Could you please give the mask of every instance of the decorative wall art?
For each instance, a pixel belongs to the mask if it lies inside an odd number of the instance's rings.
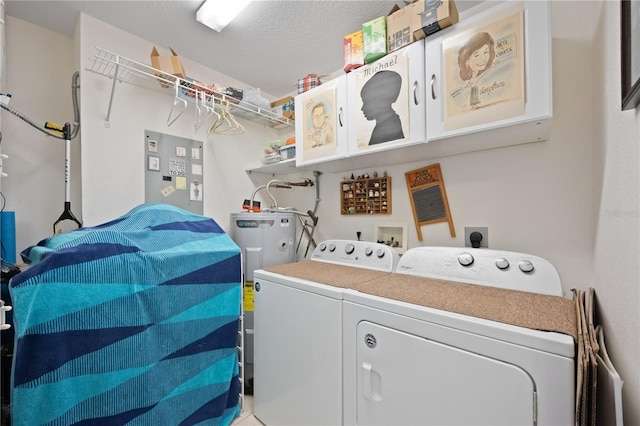
[[[354,96],[359,114],[354,119],[357,129],[357,150],[360,151],[369,149],[379,144],[403,141],[409,134],[409,93],[408,58],[405,52],[391,54],[369,65],[361,67],[352,72],[356,73],[356,96]]]
[[[490,22],[450,33],[443,42],[444,108],[444,126],[447,131],[495,121],[523,114],[525,97],[523,8],[520,4],[500,12],[493,16]]]
[[[391,177],[386,175],[382,177],[367,178],[361,177],[340,183],[341,205],[341,214],[392,214]]]
[[[447,222],[449,226],[451,237],[455,237],[455,231],[447,197],[443,178],[439,162],[429,166],[414,170],[405,173],[406,182],[409,193],[418,238],[419,242],[423,240],[421,230],[421,226],[443,222]]]
[[[621,0],[621,7],[621,80],[622,110],[635,109],[640,103],[640,1]]]
[[[303,159],[308,160],[335,155],[337,151],[336,115],[336,98],[335,89],[331,88],[318,93],[304,100],[302,115],[304,129],[303,138]]]

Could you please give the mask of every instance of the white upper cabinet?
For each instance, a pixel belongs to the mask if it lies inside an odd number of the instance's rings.
[[[315,88],[296,96],[295,101],[295,111],[296,123],[295,127],[296,145],[296,167],[300,167],[345,158],[347,154],[348,131],[346,118],[347,114],[347,84],[346,75],[322,84]]]
[[[443,155],[544,140],[549,137],[552,106],[550,6],[548,1],[505,1],[476,13],[469,13],[459,23],[426,38],[426,66],[427,90],[426,133],[428,142],[440,141],[436,150]]]
[[[296,97],[296,167],[311,166],[315,169],[333,172],[383,166],[545,140],[550,136],[552,113],[552,55],[549,1],[521,1],[507,0],[502,2],[484,2],[462,14],[458,23],[318,87]]]
[[[425,142],[425,78],[424,39],[391,53],[373,63],[358,68],[347,75],[348,101],[348,114],[347,119],[349,136],[348,153],[350,157],[402,147]]]
[[[296,167],[304,167],[330,171],[336,171],[392,164],[407,161],[401,148],[426,143],[425,122],[425,80],[424,39],[391,53],[373,63],[368,64],[297,96],[295,100],[296,115]]]

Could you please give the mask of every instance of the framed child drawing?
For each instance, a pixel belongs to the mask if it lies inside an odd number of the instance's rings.
[[[524,114],[525,90],[525,82],[523,10],[522,5],[518,4],[497,13],[488,21],[450,33],[443,42],[444,106],[444,126],[447,131],[504,119]]]
[[[336,111],[336,97],[335,88],[328,84],[326,89],[321,89],[324,85],[313,90],[313,92],[302,98],[302,114],[301,116],[303,129],[302,140],[302,156],[305,161],[310,160],[334,156],[337,152]]]

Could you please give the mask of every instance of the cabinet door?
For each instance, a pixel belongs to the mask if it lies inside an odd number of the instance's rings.
[[[467,17],[458,24],[426,38],[427,113],[427,138],[429,142],[441,139],[451,140],[464,138],[467,147],[462,149],[470,151],[548,139],[552,114],[551,45],[549,1],[506,1]]]
[[[365,154],[376,151],[382,151],[425,142],[425,83],[424,40],[420,40],[406,47],[391,53],[375,62],[352,71],[347,76],[349,113],[347,117],[349,132],[349,156]]]
[[[296,167],[333,160],[346,157],[347,151],[347,130],[345,117],[347,113],[346,76],[341,76],[295,97],[296,135]]]

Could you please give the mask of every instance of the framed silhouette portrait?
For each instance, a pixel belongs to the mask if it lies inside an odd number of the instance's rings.
[[[409,135],[409,93],[408,58],[406,53],[400,52],[391,54],[373,63],[353,71],[356,75],[356,96],[353,97],[357,103],[356,107],[350,110],[358,112],[351,122],[355,122],[357,138],[357,150],[361,151],[377,147],[383,144],[403,142]]]
[[[520,4],[496,14],[490,22],[453,32],[443,41],[444,113],[444,130],[452,130],[499,120],[524,114],[525,89],[524,72],[523,14],[522,5]]]

